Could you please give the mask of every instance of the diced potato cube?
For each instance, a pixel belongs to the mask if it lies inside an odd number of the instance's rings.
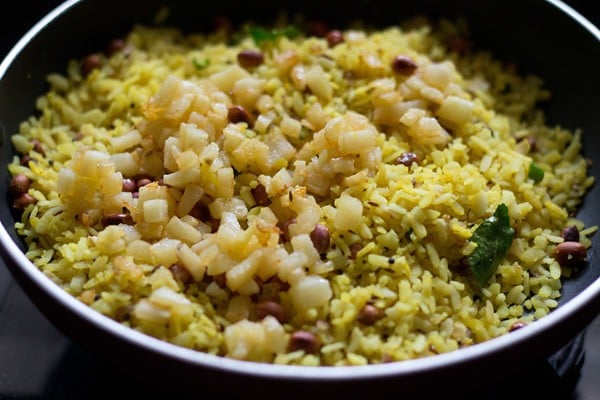
[[[233,88],[236,82],[243,78],[250,76],[245,70],[236,64],[234,64],[212,75],[209,79],[219,90],[226,93],[230,92]]]
[[[252,279],[258,267],[258,263],[262,256],[262,251],[255,251],[248,257],[232,268],[226,273],[227,285],[231,290],[235,291],[237,290],[248,281]]]
[[[181,146],[179,138],[174,136],[170,136],[165,140],[163,148],[163,163],[165,168],[169,171],[175,171],[177,168],[176,158],[181,152]]]
[[[119,172],[114,172],[104,179],[101,184],[102,186],[102,190],[103,194],[109,196],[113,196],[118,194],[122,192],[123,180],[123,175]]]
[[[165,116],[170,119],[181,119],[190,107],[194,99],[194,95],[190,94],[180,94],[179,97],[174,98],[165,111]]]
[[[234,359],[267,360],[271,357],[273,353],[281,353],[285,352],[287,344],[287,337],[284,329],[275,318],[271,316],[267,316],[260,322],[253,322],[243,319],[226,327],[224,334],[225,344],[227,351],[227,356]]]
[[[225,213],[229,214],[234,215],[236,219],[242,220],[247,218],[248,213],[248,209],[246,205],[243,200],[237,197],[231,197],[233,198],[226,199],[218,198],[209,205],[209,210],[212,216],[218,219],[222,218]]]
[[[447,63],[430,63],[432,64],[427,64],[422,67],[423,77],[424,81],[429,84],[443,90],[450,82],[452,78],[452,70],[451,66]]]
[[[285,352],[288,342],[285,331],[283,327],[275,317],[271,316],[267,316],[260,322],[263,326],[265,333],[265,337],[268,350],[274,353],[281,353]]]
[[[177,207],[177,215],[181,217],[188,215],[191,210],[202,197],[204,193],[203,189],[198,185],[193,184],[186,186],[184,192],[182,196],[179,200]]]
[[[225,256],[221,253],[219,248],[217,244],[212,244],[198,252],[198,255],[207,266],[207,273],[212,276],[214,276],[227,271],[228,267],[227,263],[221,262]],[[231,261],[232,266],[234,261]]]
[[[142,137],[139,131],[134,129],[124,134],[111,138],[110,141],[113,153],[119,153],[136,146],[141,143]]]
[[[160,287],[153,291],[149,298],[149,300],[156,304],[161,306],[170,307],[174,305],[191,305],[190,300],[186,298],[183,294],[178,293],[168,287],[164,286]]]
[[[306,83],[309,89],[318,97],[323,100],[328,101],[332,98],[333,93],[333,89],[327,75],[323,69],[320,65],[314,65],[307,69],[305,75]]]
[[[167,194],[167,187],[159,185],[155,182],[152,183],[139,188],[139,199],[140,203],[150,200],[155,199],[167,199],[168,195]]]
[[[168,308],[171,312],[171,316],[176,316],[185,321],[190,321],[193,316],[193,309],[191,301],[184,296],[183,294],[179,293],[168,287],[164,286],[153,291],[149,298],[150,302],[161,307]]]
[[[198,157],[194,151],[189,149],[177,155],[175,158],[176,164],[177,162],[178,169],[182,170],[190,168],[198,167],[199,163],[198,162]]]
[[[187,185],[196,183],[200,180],[201,172],[199,168],[190,168],[183,170],[179,170],[172,173],[166,174],[162,177],[165,184],[176,187],[181,188],[185,188]]]
[[[179,248],[178,253],[178,257],[183,264],[186,269],[193,277],[195,281],[201,281],[203,278],[206,270],[206,266],[201,257],[194,252],[191,248],[184,244]]]
[[[335,229],[340,230],[353,230],[357,229],[361,221],[363,208],[361,201],[347,194],[343,193],[335,202],[335,204],[337,211],[335,215],[334,224]]]
[[[287,252],[284,248],[278,247],[271,250],[266,249],[262,262],[258,263],[257,274],[264,282],[268,279],[278,273],[279,268],[281,261],[287,256]]]
[[[165,323],[170,319],[171,313],[169,309],[156,305],[146,299],[141,299],[134,307],[133,311],[133,315],[137,318],[141,320],[146,321],[157,324],[161,324]]]
[[[307,265],[311,265],[315,263],[320,260],[319,254],[315,248],[309,234],[304,233],[299,235],[293,236],[291,239],[291,243],[294,251],[303,252],[307,259]]]
[[[295,88],[300,91],[304,91],[306,87],[306,80],[305,73],[306,71],[304,65],[298,64],[291,69],[290,73],[290,77],[293,83]]]
[[[224,198],[229,198],[233,197],[235,184],[234,177],[234,173],[232,168],[228,167],[226,168],[222,168],[217,171],[217,191],[216,196]]]
[[[426,115],[425,110],[416,107],[412,107],[406,110],[400,119],[401,123],[409,127],[410,127],[418,123],[418,121]]]
[[[153,263],[153,257],[151,251],[151,244],[146,241],[142,240],[133,240],[128,244],[127,249],[127,254],[131,255],[134,259],[137,262],[151,264]]]
[[[70,196],[76,183],[76,177],[75,172],[71,169],[67,168],[63,168],[58,172],[57,189],[58,193],[62,196]]]
[[[451,123],[459,126],[469,121],[473,112],[473,103],[469,100],[453,96],[448,96],[442,103],[437,112],[438,117]]]
[[[172,238],[177,239],[181,241],[189,244],[193,244],[199,242],[202,238],[202,233],[192,226],[184,222],[179,218],[173,215],[165,227],[165,231],[168,236]]]
[[[307,258],[305,254],[301,252],[294,251],[286,256],[286,257],[281,259],[279,266],[278,275],[283,281],[287,282],[291,285],[295,285],[306,277],[304,268],[307,264]]]
[[[213,281],[206,288],[205,293],[210,297],[216,299],[220,301],[226,301],[228,298],[228,291],[226,290],[221,288],[217,283]]]
[[[150,251],[153,256],[156,263],[161,264],[165,266],[170,266],[178,261],[178,248],[181,242],[177,240],[171,239],[163,239],[151,245]]]
[[[125,176],[132,176],[136,175],[139,171],[140,167],[139,162],[132,154],[124,152],[126,153],[118,153],[111,155],[111,159],[114,164],[116,170],[120,172]]]
[[[264,348],[266,342],[264,329],[260,323],[252,322],[244,319],[226,327],[224,334],[225,346],[227,349],[227,356],[234,359],[238,359],[242,360],[251,358],[254,354]]]
[[[332,291],[328,280],[317,275],[309,275],[295,285],[292,286],[289,291],[290,298],[295,308],[301,312],[311,308],[317,308],[326,304],[332,298]]]
[[[240,105],[249,110],[253,109],[258,99],[261,95],[265,84],[264,80],[255,78],[250,76],[239,79],[233,86],[232,92],[235,102]]]
[[[179,130],[179,135],[182,149],[186,149],[190,148],[194,150],[197,154],[208,144],[208,134],[203,130],[199,128],[194,124],[182,123]]]
[[[298,138],[301,132],[302,126],[300,122],[296,119],[291,118],[286,116],[282,120],[280,126],[282,133],[286,136],[293,138]]]
[[[285,160],[291,160],[296,153],[296,149],[294,147],[281,133],[277,132],[266,135],[263,140],[268,145],[270,149],[269,154],[269,162],[271,166],[276,166],[278,162]],[[275,168],[280,168],[286,165],[284,163]]]
[[[79,158],[79,161],[74,164],[73,168],[79,175],[87,177],[94,177],[98,176],[98,166],[102,164],[110,163],[110,155],[100,151],[87,149],[83,154],[83,157]]]
[[[167,200],[163,199],[151,199],[143,202],[143,206],[144,220],[149,223],[166,223],[169,219],[168,208],[168,204]]]
[[[178,284],[169,268],[161,265],[155,268],[151,274],[146,278],[146,283],[149,284],[153,291],[161,287],[168,287],[175,291],[179,291],[180,289]],[[138,268],[142,269],[141,267]]]
[[[249,318],[252,306],[252,302],[249,296],[243,295],[239,295],[231,298],[228,305],[227,309],[225,313],[225,318],[232,322],[237,322]]]
[[[318,131],[324,127],[329,119],[328,113],[322,108],[321,104],[317,102],[313,104],[307,109],[306,116],[306,121],[314,131]]]
[[[234,267],[238,262],[226,254],[220,251],[216,245],[216,250],[211,246],[204,252],[200,255],[203,261],[207,263],[207,274],[211,276],[219,275],[227,272],[229,269]],[[212,257],[208,262],[204,256],[204,253],[211,251],[210,257]]]
[[[124,250],[126,246],[125,241],[123,241],[124,233],[120,226],[116,225],[110,225],[98,234],[96,241],[96,245],[101,252],[109,254],[114,254],[120,252]]]
[[[445,145],[451,140],[451,136],[448,133],[439,123],[436,118],[428,117],[424,117],[419,120],[417,125],[410,128],[409,133],[417,142],[422,144]]]
[[[280,195],[285,192],[291,186],[293,182],[292,177],[287,169],[283,168],[273,175],[273,176],[268,187],[268,192],[271,197],[274,197]]]
[[[344,155],[351,154],[359,154],[365,152],[367,152],[375,146],[377,136],[377,132],[371,129],[365,129],[361,130],[349,131],[341,134],[338,138],[339,151]]]

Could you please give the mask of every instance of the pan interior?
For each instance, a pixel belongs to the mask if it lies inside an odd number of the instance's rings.
[[[590,174],[600,176],[600,160],[593,150],[600,145],[600,136],[595,134],[600,127],[596,114],[596,105],[600,103],[600,81],[596,76],[600,66],[600,48],[597,39],[573,19],[568,18],[558,9],[545,2],[502,1],[488,2],[457,1],[453,2],[425,1],[402,4],[402,10],[395,2],[377,1],[332,2],[325,8],[321,2],[310,0],[301,2],[264,1],[259,8],[253,2],[231,1],[226,4],[215,2],[200,5],[183,1],[169,1],[169,13],[165,23],[176,25],[187,31],[208,30],[212,25],[212,16],[228,14],[236,24],[249,19],[266,23],[274,20],[281,11],[300,12],[308,18],[318,18],[342,27],[355,19],[356,10],[360,10],[360,18],[381,26],[392,25],[418,13],[432,16],[463,17],[468,21],[476,47],[492,51],[499,58],[516,62],[524,72],[531,72],[542,77],[554,95],[544,106],[550,123],[556,123],[573,130],[582,129],[586,156],[592,161]],[[47,89],[45,78],[48,72],[63,70],[68,60],[104,47],[108,41],[128,31],[134,23],[152,24],[156,14],[164,4],[158,1],[140,1],[120,2],[109,0],[101,3],[89,2],[75,3],[72,8],[49,23],[24,48],[0,80],[0,128],[2,134],[0,180],[8,181],[7,161],[14,155],[9,136],[17,131],[19,123],[35,112],[33,100]],[[597,249],[600,244],[596,235],[588,255],[589,264],[570,279],[565,280],[560,305],[568,302],[599,277]],[[593,206],[600,201],[600,190],[594,186],[586,197],[578,216],[588,225],[600,224],[600,210]],[[24,248],[13,227],[15,220],[8,207],[1,207],[0,219],[12,238]],[[95,16],[82,32],[81,21],[89,19],[90,14]],[[532,20],[552,29],[532,28]],[[8,199],[5,184],[0,189],[3,198]]]

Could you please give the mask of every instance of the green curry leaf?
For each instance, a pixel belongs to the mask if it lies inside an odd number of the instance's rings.
[[[246,29],[247,34],[251,36],[254,41],[257,45],[261,45],[262,43],[270,41],[274,41],[281,37],[286,37],[292,39],[298,36],[300,33],[296,27],[290,25],[286,27],[280,29],[276,29],[268,30],[261,27],[253,26],[247,26]]]
[[[508,210],[506,204],[500,204],[493,215],[484,221],[474,232],[472,236],[469,240],[476,243],[477,245],[473,252],[468,256],[468,263],[480,287],[484,287],[495,272],[499,264],[505,257],[511,245],[514,234],[514,230],[510,225]]]
[[[200,61],[194,57],[192,60],[192,62],[195,68],[199,70],[201,70],[207,68],[210,64],[210,59],[208,58],[204,59],[204,61]]]
[[[528,173],[528,177],[534,181],[536,183],[538,183],[543,180],[544,176],[544,171],[538,166],[533,162],[531,162],[529,168]]]

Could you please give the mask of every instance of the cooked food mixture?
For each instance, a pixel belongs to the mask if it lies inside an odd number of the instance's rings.
[[[111,42],[105,50],[71,62],[64,73],[48,75],[49,91],[37,100],[38,114],[23,122],[12,140],[18,154],[10,165],[12,206],[19,220],[15,227],[27,246],[27,257],[58,285],[91,308],[131,328],[172,343],[219,356],[279,364],[316,365],[357,365],[413,359],[453,351],[506,334],[548,314],[558,303],[562,279],[585,267],[589,236],[596,230],[573,217],[593,178],[588,176],[580,132],[547,124],[538,103],[550,96],[538,78],[518,75],[518,67],[474,50],[463,22],[419,22],[380,29],[347,26],[338,31],[321,23],[263,26],[249,24],[233,29],[225,22],[215,32],[191,34],[169,27],[135,26],[126,37]]]

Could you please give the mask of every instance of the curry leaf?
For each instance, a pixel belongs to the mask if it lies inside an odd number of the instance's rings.
[[[247,32],[252,38],[257,45],[270,41],[274,41],[281,37],[294,38],[300,34],[297,28],[293,26],[288,26],[284,28],[280,29],[276,29],[268,30],[260,27],[252,26],[248,26],[246,29]]]
[[[531,179],[536,183],[538,183],[543,180],[544,176],[544,171],[538,166],[535,163],[531,162],[529,168],[528,173],[528,177]]]
[[[469,240],[476,243],[477,245],[473,252],[468,257],[468,263],[480,287],[484,287],[495,272],[499,264],[505,257],[511,245],[514,234],[514,230],[510,225],[508,210],[506,204],[500,204],[493,215],[484,221],[477,228]]]
[[[194,66],[196,69],[201,70],[207,68],[210,64],[210,60],[211,59],[207,58],[203,61],[200,61],[194,57],[192,60],[192,62]]]

